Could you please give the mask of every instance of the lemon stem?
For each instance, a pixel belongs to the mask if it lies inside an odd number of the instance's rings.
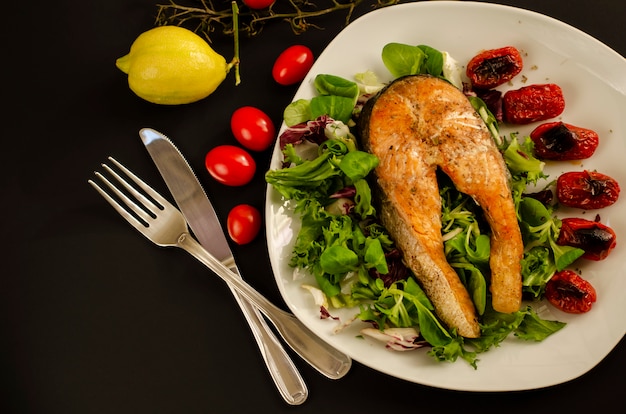
[[[239,31],[238,24],[239,10],[236,1],[232,1],[233,26],[234,48],[234,55],[232,60],[227,66],[227,73],[234,67],[235,73],[235,85],[239,85],[241,82],[239,67],[240,62],[239,51]]]

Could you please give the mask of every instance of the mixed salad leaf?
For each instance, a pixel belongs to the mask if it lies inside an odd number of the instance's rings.
[[[430,347],[429,354],[439,361],[455,361],[460,357],[475,367],[480,353],[497,346],[511,335],[523,340],[540,341],[563,327],[565,323],[542,320],[530,306],[512,314],[498,313],[491,308],[488,286],[490,242],[489,231],[480,209],[471,197],[458,191],[445,175],[439,176],[442,205],[442,228],[446,257],[468,290],[480,316],[481,336],[475,339],[464,338],[444,326],[434,313],[433,305],[402,261],[401,256],[388,232],[378,221],[367,176],[379,164],[376,156],[360,150],[351,129],[365,99],[384,86],[372,72],[355,75],[356,82],[326,74],[317,75],[314,84],[318,95],[310,100],[296,100],[285,109],[284,117],[287,127],[279,139],[284,158],[284,168],[268,171],[265,180],[288,201],[301,221],[301,227],[294,244],[290,265],[311,272],[328,308],[321,311],[328,314],[332,308],[358,308],[357,318],[370,323],[381,331],[390,328],[416,328],[418,335],[416,342],[426,342]],[[541,298],[547,282],[557,270],[563,269],[584,253],[581,249],[555,244],[561,224],[552,208],[526,192],[548,178],[543,171],[544,164],[534,157],[530,138],[519,139],[515,134],[505,138],[499,135],[497,120],[479,97],[471,96],[470,100],[487,125],[510,170],[513,196],[525,246],[522,263],[523,289],[527,296],[536,299]],[[448,54],[427,46],[413,46],[394,43],[385,46],[382,53],[383,63],[394,76],[425,73],[448,80],[458,86],[457,65]]]

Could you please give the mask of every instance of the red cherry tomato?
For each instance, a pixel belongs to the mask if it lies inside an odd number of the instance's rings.
[[[293,45],[284,50],[278,57],[275,62],[272,71],[272,75],[275,81],[282,85],[291,85],[302,81],[312,66],[314,61],[313,53],[308,47],[301,45]]]
[[[584,313],[589,311],[597,298],[596,292],[593,286],[574,272],[570,270],[564,270],[556,273],[547,283],[545,290],[545,297],[552,305],[565,312],[572,313]]]
[[[530,136],[534,143],[534,151],[536,156],[541,159],[550,160],[576,160],[585,159],[591,157],[599,145],[599,136],[595,131],[561,122],[549,122],[540,125],[531,132]]]
[[[243,0],[243,3],[250,8],[258,10],[267,8],[272,5],[275,1],[276,0]]]
[[[250,243],[258,234],[261,228],[261,224],[262,220],[260,212],[253,206],[246,204],[240,204],[231,209],[227,217],[227,228],[230,238],[236,243],[240,245]]]
[[[236,109],[231,117],[231,129],[234,136],[238,142],[249,150],[258,151],[262,151],[268,148],[275,138],[275,127],[269,116],[259,109],[251,106],[246,106]]]
[[[210,175],[220,183],[231,186],[241,186],[246,184],[252,180],[256,170],[256,163],[250,154],[242,148],[231,145],[222,145],[214,148],[208,152],[205,158],[205,165]]]
[[[564,111],[565,103],[561,88],[555,84],[535,84],[522,87],[516,90],[511,90],[506,92],[503,97],[503,107],[504,119],[508,122],[514,124],[526,124],[538,121],[546,120],[558,116]]]
[[[472,86],[479,89],[490,89],[510,81],[514,77],[521,72],[523,65],[522,57],[517,49],[511,45],[503,48],[487,50],[480,53],[472,58],[467,64],[466,73],[471,82]]]
[[[609,227],[599,222],[588,220],[581,218],[565,218],[561,220],[561,226],[557,241],[557,244],[571,246],[583,249],[585,252],[582,256],[583,258],[597,261],[605,259],[611,251],[617,245],[615,232]]]
[[[569,207],[587,209],[598,209],[606,207],[616,202],[619,196],[620,191],[620,187],[616,180],[604,174],[598,172],[585,170],[562,173],[557,179],[556,190],[557,199],[561,204]]]

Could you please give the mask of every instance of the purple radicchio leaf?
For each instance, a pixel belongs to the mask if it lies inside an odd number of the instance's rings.
[[[397,249],[393,249],[385,254],[387,262],[388,272],[387,274],[382,274],[375,269],[376,268],[369,269],[369,273],[373,278],[377,278],[382,280],[385,287],[389,287],[394,283],[401,280],[406,280],[410,275],[409,270],[403,262],[401,252]]]
[[[356,188],[353,186],[347,186],[331,195],[330,198],[353,198],[356,194]]]
[[[320,144],[328,139],[325,134],[325,130],[326,126],[335,121],[327,115],[323,115],[314,120],[305,122],[286,128],[279,138],[281,151],[288,144],[296,145],[306,140],[318,144]]]

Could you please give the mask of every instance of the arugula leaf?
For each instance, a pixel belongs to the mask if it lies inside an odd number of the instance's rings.
[[[526,136],[522,142],[518,141],[516,134],[511,134],[511,139],[509,140],[503,155],[506,163],[509,169],[513,175],[523,175],[528,183],[536,183],[539,179],[546,178],[543,170],[545,163],[534,157],[533,152],[534,143],[529,136]]]
[[[518,338],[526,340],[539,342],[566,326],[566,323],[541,319],[529,306],[522,322],[516,330],[515,334]]]
[[[475,369],[477,369],[477,353],[467,350],[464,346],[464,339],[459,336],[455,336],[451,341],[444,345],[435,346],[427,353],[432,356],[437,360],[442,362],[446,361],[451,362],[455,362],[460,357],[465,360]]]

